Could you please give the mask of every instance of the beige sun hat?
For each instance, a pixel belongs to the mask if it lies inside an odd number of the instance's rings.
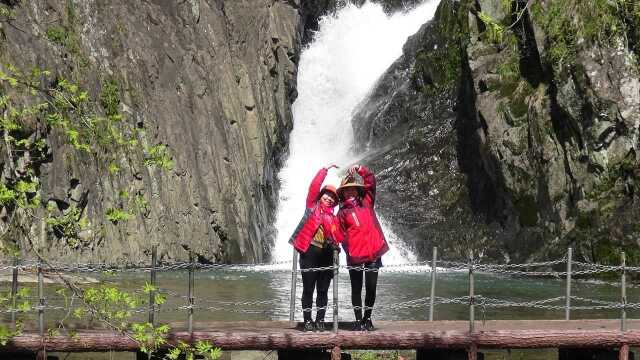
[[[336,191],[340,199],[343,199],[342,193],[345,189],[350,188],[356,188],[360,194],[364,189],[364,185],[357,182],[355,178],[355,177],[348,175],[342,179],[340,186],[338,187]]]

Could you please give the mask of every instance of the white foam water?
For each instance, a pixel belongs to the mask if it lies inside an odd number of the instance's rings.
[[[290,138],[290,154],[279,176],[281,185],[276,224],[278,234],[272,259],[277,262],[291,260],[292,248],[288,240],[303,214],[306,196],[310,181],[319,168],[333,164],[340,165],[342,173],[332,169],[324,183],[337,185],[347,166],[357,162],[359,156],[352,151],[354,141],[351,123],[352,115],[358,104],[363,101],[381,75],[402,53],[402,48],[407,38],[434,16],[439,0],[429,0],[410,11],[387,16],[380,5],[367,2],[359,8],[351,4],[339,10],[335,15],[323,17],[313,41],[301,54],[298,75],[298,97],[293,105],[294,125]],[[384,264],[392,264],[414,262],[416,258],[389,229],[385,220],[380,220],[391,249],[383,258]]]

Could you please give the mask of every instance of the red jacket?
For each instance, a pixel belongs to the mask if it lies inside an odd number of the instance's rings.
[[[322,181],[323,182],[327,174],[328,170],[322,167],[318,172],[313,179],[309,187],[308,195],[306,201],[306,209],[302,218],[291,237],[289,241],[299,252],[304,253],[308,250],[309,246],[320,225],[322,225],[325,238],[330,242],[339,243],[343,240],[344,236],[340,227],[340,224],[337,218],[333,213],[333,209],[322,205],[319,201]]]
[[[347,261],[349,265],[355,265],[375,261],[389,250],[387,243],[376,215],[374,209],[376,190],[376,182],[374,174],[366,167],[360,166],[358,173],[363,178],[364,186],[364,197],[355,199],[349,199],[341,203],[338,218],[342,227],[346,234],[343,243],[342,243],[347,255]]]

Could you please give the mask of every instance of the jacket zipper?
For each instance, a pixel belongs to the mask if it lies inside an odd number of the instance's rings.
[[[360,227],[360,224],[358,219],[355,213],[356,212],[352,212],[351,214],[354,221],[356,225],[356,226]]]

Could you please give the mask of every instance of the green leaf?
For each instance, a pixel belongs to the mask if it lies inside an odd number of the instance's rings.
[[[145,282],[145,284],[143,287],[143,292],[146,294],[148,294],[152,292],[157,291],[157,287],[156,287],[150,283],[149,282]]]
[[[108,220],[115,224],[121,221],[126,221],[130,219],[132,215],[129,213],[121,209],[117,208],[109,208],[106,212],[106,216]]]
[[[108,169],[109,173],[113,175],[118,173],[120,170],[120,168],[116,163],[112,162],[109,165]]]
[[[17,200],[17,193],[13,190],[8,188],[4,183],[0,183],[0,205],[6,205]]]
[[[15,190],[21,193],[33,193],[37,192],[38,184],[37,182],[31,182],[20,180],[16,185]]]

